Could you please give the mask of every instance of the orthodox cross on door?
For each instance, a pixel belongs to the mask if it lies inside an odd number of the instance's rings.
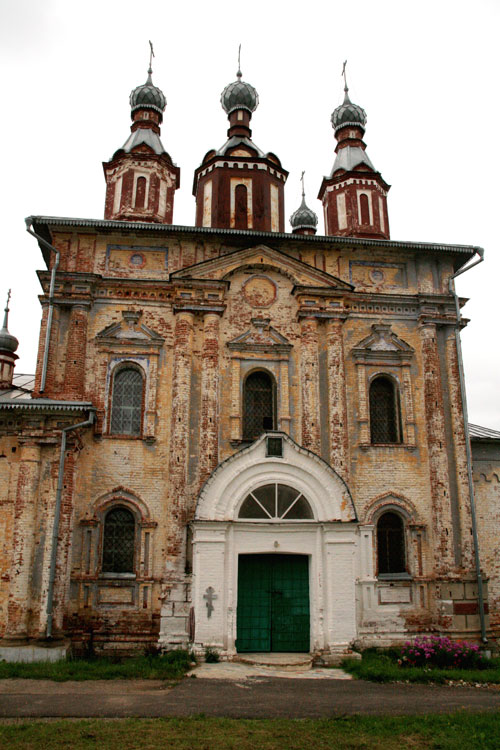
[[[207,613],[207,617],[210,618],[212,613],[214,610],[213,601],[218,598],[213,587],[209,586],[206,590],[206,592],[203,597],[206,601]]]

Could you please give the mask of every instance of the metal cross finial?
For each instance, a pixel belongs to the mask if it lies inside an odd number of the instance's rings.
[[[346,70],[347,60],[345,60],[343,64],[342,74],[341,74],[344,78],[344,90],[347,94],[348,90],[348,89],[346,77]]]
[[[152,72],[152,58],[155,57],[153,47],[151,40],[149,40],[150,50],[150,54],[149,69],[148,71],[150,75]]]
[[[302,171],[300,181],[301,179],[302,187],[302,198],[305,198],[304,178],[305,171]]]
[[[240,60],[241,56],[241,43],[239,44],[238,59],[238,66],[237,77],[240,78],[242,77],[241,68],[241,64]]]
[[[8,292],[7,297],[6,306],[4,309],[5,314],[4,317],[3,328],[6,329],[8,328],[8,323],[9,303],[11,295],[11,289],[9,289]]]

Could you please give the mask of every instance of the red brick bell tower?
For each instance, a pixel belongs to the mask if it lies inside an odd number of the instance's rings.
[[[344,64],[345,97],[342,105],[336,108],[332,114],[331,119],[338,144],[335,149],[336,157],[330,176],[323,178],[318,197],[323,202],[325,225],[325,234],[367,238],[390,239],[387,205],[387,194],[390,187],[374,167],[366,152],[366,145],[363,140],[366,122],[366,113],[361,107],[351,102],[348,93]]]
[[[220,149],[208,151],[194,175],[193,193],[196,199],[196,226],[284,232],[284,187],[288,174],[275,154],[262,152],[251,139],[250,121],[259,101],[256,89],[242,80],[241,71],[238,67],[237,80],[224,88],[221,97],[221,104],[229,118],[228,140]]]
[[[172,224],[173,219],[174,193],[180,185],[180,171],[164,148],[160,138],[160,129],[166,104],[166,99],[162,91],[152,83],[152,54],[152,48],[146,84],[134,88],[130,96],[132,125],[131,134],[123,146],[115,153],[110,161],[103,164],[107,187],[104,218],[109,219],[152,222]]]

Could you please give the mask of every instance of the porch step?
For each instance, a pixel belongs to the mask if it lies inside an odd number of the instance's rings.
[[[313,658],[309,653],[246,653],[237,655],[233,660],[246,664],[273,669],[273,668],[280,671],[303,672],[311,669]]]

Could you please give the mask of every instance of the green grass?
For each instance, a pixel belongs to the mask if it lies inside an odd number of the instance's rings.
[[[350,673],[360,679],[376,682],[384,682],[407,681],[413,683],[435,683],[442,684],[450,680],[484,684],[500,684],[500,660],[490,660],[491,666],[480,670],[424,668],[416,667],[399,667],[393,657],[382,653],[375,653],[370,651],[364,653],[361,661],[348,659],[343,662],[343,668]]]
[[[46,662],[28,663],[14,663],[0,662],[0,679],[8,678],[45,679],[57,681],[78,680],[145,679],[180,679],[188,669],[191,658],[185,650],[174,650],[161,655],[131,657],[118,660],[99,658],[92,660],[81,660],[77,659],[50,663]]]
[[[86,750],[92,748],[103,750],[166,750],[256,750],[297,750],[313,746],[317,750],[353,748],[373,748],[383,750],[434,748],[454,750],[461,747],[495,750],[500,746],[500,716],[495,713],[474,714],[462,712],[450,715],[429,715],[410,717],[377,717],[355,716],[316,720],[306,719],[299,720],[279,719],[268,720],[224,719],[200,717],[176,719],[70,720],[43,722],[38,721],[0,724],[0,747],[12,750],[32,750],[36,748],[47,750]]]

